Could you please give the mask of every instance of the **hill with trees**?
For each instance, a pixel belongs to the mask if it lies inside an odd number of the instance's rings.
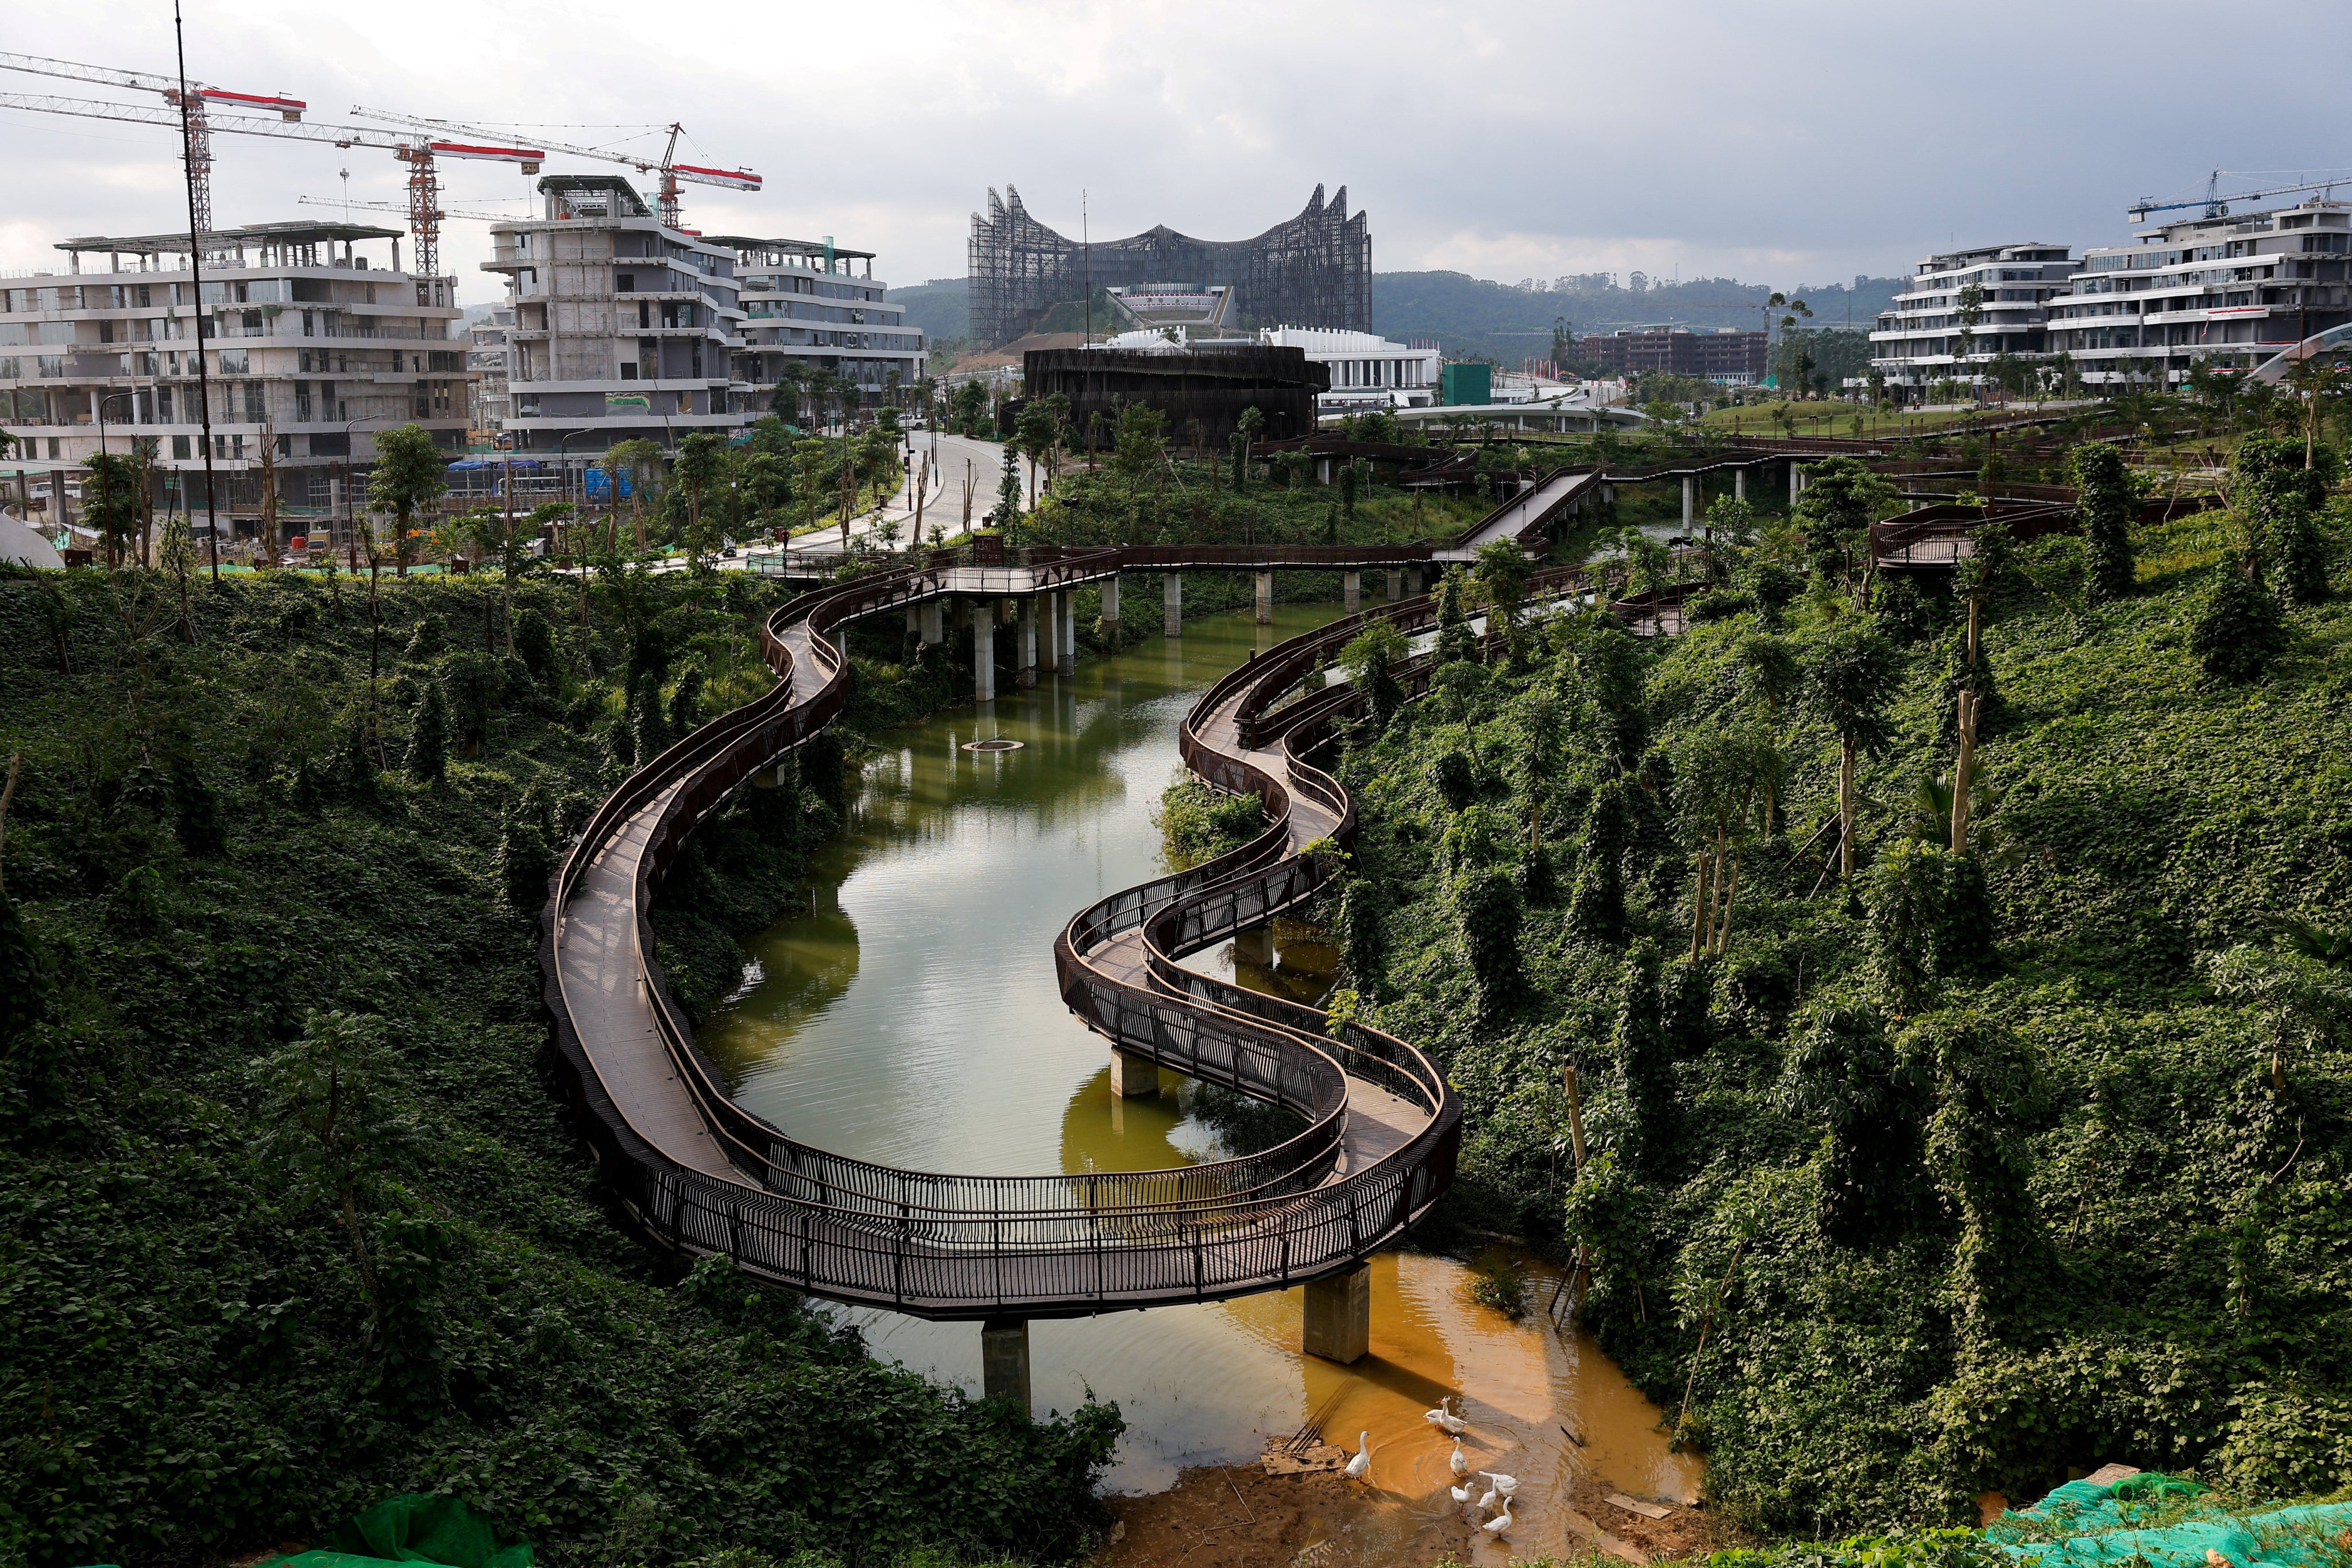
[[[1514,623],[1507,650],[1482,663],[1467,634],[1442,638],[1433,693],[1354,741],[1339,768],[1364,814],[1351,873],[1328,911],[1347,967],[1335,1005],[1434,1051],[1467,1105],[1460,1182],[1431,1241],[1507,1231],[1557,1247],[1579,1272],[1581,1317],[1709,1462],[1709,1497],[1752,1529],[1813,1535],[1851,1524],[1974,1522],[1980,1491],[2027,1499],[2105,1461],[2199,1473],[2243,1500],[2352,1487],[2352,619],[2343,597],[2346,523],[2326,448],[2255,438],[2239,447],[2225,508],[2145,527],[2115,447],[2078,450],[2084,530],[2008,549],[1991,530],[1955,585],[1869,574],[1860,530],[1887,500],[1854,464],[1824,462],[1795,512],[1765,521],[1719,501],[1686,636],[1644,643],[1597,613],[1527,624],[1515,613],[1524,563],[1498,555],[1444,585],[1453,622],[1482,607]],[[1682,574],[1640,541],[1610,570],[1622,588]]]

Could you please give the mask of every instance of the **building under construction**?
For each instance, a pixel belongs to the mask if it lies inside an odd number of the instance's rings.
[[[1083,296],[1089,282],[1096,288],[1175,284],[1200,289],[1230,285],[1236,311],[1257,324],[1368,331],[1370,327],[1370,241],[1366,214],[1349,215],[1345,186],[1327,204],[1319,184],[1301,214],[1253,238],[1227,243],[1197,239],[1162,226],[1127,238],[1083,244],[1048,228],[1027,213],[1016,190],[1008,184],[1003,199],[991,188],[986,216],[972,215],[969,256],[971,321],[975,339],[992,347],[1027,332],[1048,306]]]

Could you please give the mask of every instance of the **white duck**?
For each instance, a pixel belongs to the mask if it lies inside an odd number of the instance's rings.
[[[1493,1536],[1499,1539],[1510,1530],[1514,1522],[1510,1513],[1510,1500],[1507,1496],[1503,1500],[1501,1510],[1495,1518],[1486,1521],[1481,1528]]]
[[[1472,1487],[1467,1484],[1454,1484],[1448,1489],[1453,1499],[1457,1504],[1467,1505],[1472,1496]]]
[[[1448,1460],[1449,1470],[1457,1479],[1467,1476],[1471,1470],[1464,1451],[1461,1438],[1457,1436],[1454,1439],[1453,1449]]]
[[[1425,1413],[1425,1418],[1451,1436],[1458,1437],[1467,1430],[1467,1423],[1450,1409],[1456,1396],[1449,1394],[1442,1398],[1439,1408]]]
[[[1369,1450],[1369,1432],[1360,1432],[1360,1451],[1347,1465],[1345,1473],[1349,1479],[1362,1480],[1368,1474],[1370,1463]]]
[[[1497,1491],[1491,1486],[1478,1499],[1475,1506],[1482,1510],[1491,1510],[1495,1507],[1498,1495]],[[1483,1476],[1486,1472],[1478,1472]]]
[[[1517,1478],[1505,1473],[1477,1472],[1487,1479],[1492,1484],[1494,1493],[1507,1500],[1514,1496],[1519,1483]]]

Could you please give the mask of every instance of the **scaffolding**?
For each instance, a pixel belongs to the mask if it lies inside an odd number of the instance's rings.
[[[990,188],[987,215],[972,214],[969,255],[971,321],[975,339],[990,347],[1007,342],[1031,329],[1043,310],[1087,289],[1175,282],[1194,286],[1230,285],[1238,309],[1264,324],[1370,331],[1370,239],[1366,214],[1349,215],[1344,185],[1328,204],[1319,184],[1302,213],[1251,239],[1225,243],[1198,239],[1161,226],[1133,237],[1087,246],[1048,228],[1028,214],[1016,189],[1008,184],[1002,199]]]

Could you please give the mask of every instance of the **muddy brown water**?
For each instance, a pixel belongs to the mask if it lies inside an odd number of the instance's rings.
[[[971,1174],[1140,1169],[1221,1158],[1234,1151],[1199,1110],[1201,1086],[1165,1071],[1159,1099],[1119,1101],[1109,1095],[1106,1046],[1067,1012],[1055,991],[1050,946],[1058,929],[1085,903],[1163,870],[1152,810],[1177,769],[1176,726],[1201,689],[1250,654],[1336,616],[1338,606],[1279,606],[1272,627],[1237,613],[1190,622],[1181,639],[1159,641],[975,709],[954,709],[883,737],[845,829],[809,867],[811,907],[757,936],[745,984],[698,1036],[743,1102],[800,1138],[860,1158]],[[1395,1252],[1374,1258],[1371,1355],[1346,1368],[1302,1354],[1300,1291],[1032,1325],[1033,1389],[1040,1415],[1096,1397],[1118,1402],[1129,1425],[1107,1488],[1129,1494],[1167,1489],[1187,1467],[1254,1462],[1269,1435],[1286,1436],[1310,1422],[1351,1448],[1368,1432],[1373,1464],[1364,1505],[1402,1529],[1450,1511],[1447,1440],[1423,1415],[1446,1393],[1460,1394],[1473,1465],[1521,1479],[1511,1551],[1521,1557],[1580,1539],[1542,1500],[1579,1473],[1637,1497],[1687,1502],[1699,1491],[1697,1461],[1668,1450],[1656,1411],[1574,1327],[1554,1328],[1541,1311],[1556,1279],[1534,1272],[1531,1313],[1517,1322],[1471,1299],[1472,1270],[1449,1258]],[[1312,1002],[1327,988],[1335,957],[1309,928],[1285,925],[1197,956],[1195,964]],[[979,1328],[832,1308],[863,1329],[875,1353],[978,1392]],[[995,737],[1024,742],[1019,750],[973,753],[965,744]]]

